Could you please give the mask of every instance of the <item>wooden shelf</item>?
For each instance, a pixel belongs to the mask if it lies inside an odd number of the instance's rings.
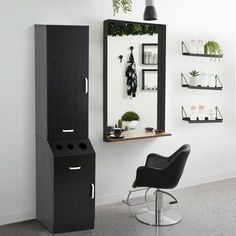
[[[147,63],[142,63],[142,65],[151,65],[155,66],[153,65],[157,66],[159,64],[155,64],[149,63],[151,64]]]
[[[198,85],[200,86],[192,86],[185,84],[183,84],[182,87],[185,87],[191,89],[196,89],[211,90],[222,90],[223,87],[213,87],[205,86],[207,87],[203,86]]]
[[[156,138],[170,136],[172,135],[169,133],[164,132],[160,133],[151,132],[147,132],[140,130],[136,131],[134,130],[131,131],[125,131],[123,132],[124,138],[112,138],[109,136],[107,136],[107,141],[110,142],[116,142],[132,140],[144,139],[151,138]]]
[[[206,54],[198,54],[186,52],[183,52],[182,55],[187,56],[201,57],[216,58],[223,58],[223,54],[218,55],[212,54],[214,55]]]
[[[223,121],[223,119],[221,119],[209,120],[205,118],[205,120],[197,120],[199,119],[195,120],[190,120],[190,118],[188,117],[183,118],[184,121],[188,121],[190,123],[222,123]]]

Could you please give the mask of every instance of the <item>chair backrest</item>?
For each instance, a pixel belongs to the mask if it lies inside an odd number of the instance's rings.
[[[182,175],[186,162],[191,150],[190,145],[186,144],[182,146],[175,152],[175,153],[170,156],[170,162],[165,170],[164,169],[165,174],[164,174],[167,181],[165,181],[167,186],[165,187],[170,188],[174,188],[178,183]]]

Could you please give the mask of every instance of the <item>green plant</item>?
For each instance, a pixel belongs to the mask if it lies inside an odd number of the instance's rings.
[[[132,35],[147,35],[145,34],[151,35],[156,34],[158,33],[158,29],[157,27],[153,25],[135,24],[134,23],[130,24],[118,23],[114,22],[110,22],[108,25],[108,35],[113,36],[120,36],[127,35],[125,36]]]
[[[113,4],[113,14],[114,16],[119,13],[120,9],[122,9],[124,13],[131,12],[132,10],[132,0],[112,0]]]
[[[124,121],[130,121],[137,120],[138,121],[140,119],[138,114],[132,111],[127,111],[129,112],[124,113],[121,118],[123,122]]]
[[[118,122],[118,128],[122,128],[122,119],[119,119]]]
[[[218,43],[214,41],[208,41],[204,46],[205,55],[206,54],[214,55],[218,55],[222,54],[222,52],[220,47]]]
[[[199,76],[200,75],[198,71],[194,70],[193,69],[190,73],[191,76],[194,77],[194,78]]]

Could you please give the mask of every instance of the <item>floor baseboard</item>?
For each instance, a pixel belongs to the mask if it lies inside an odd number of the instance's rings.
[[[36,213],[36,211],[34,210],[30,210],[32,211],[28,211],[20,212],[0,217],[0,225],[4,225],[8,224],[15,223],[28,220],[35,219]]]
[[[191,179],[182,180],[177,187],[177,189],[185,188],[194,186],[202,184],[206,184],[208,183],[220,181],[236,177],[236,171],[232,171],[230,172],[220,173],[213,175],[205,176],[197,178]],[[127,191],[113,194],[106,195],[99,197],[96,198],[96,204],[97,206],[105,204],[120,202],[122,200],[126,199],[128,193],[128,189]]]
[[[236,176],[236,171],[232,171],[230,172],[220,173],[213,175],[205,176],[192,179],[187,179],[179,182],[178,189],[183,188],[190,187],[202,184],[205,184],[213,182],[222,181],[228,179],[235,178]]]

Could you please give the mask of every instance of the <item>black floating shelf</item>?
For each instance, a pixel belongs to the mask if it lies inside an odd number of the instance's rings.
[[[191,89],[196,89],[211,90],[222,90],[222,87],[212,87],[206,86],[208,87],[198,86],[191,86],[186,84],[181,86],[184,87]]]
[[[189,85],[187,80],[183,73],[181,73],[181,83],[182,87],[188,88],[191,89],[195,89],[210,90],[222,90],[223,88],[223,86],[218,76],[216,74],[215,77],[215,87],[203,86],[199,85],[197,86],[193,86]],[[220,86],[217,85],[219,84]]]
[[[216,58],[223,58],[223,54],[216,55],[214,54],[202,54],[194,53],[190,53],[187,47],[183,41],[182,42],[182,55],[188,56],[201,57]]]
[[[182,107],[181,109],[182,113],[182,119],[183,121],[187,121],[189,123],[221,123],[223,122],[223,118],[220,112],[218,107],[215,107],[216,114],[216,118],[213,120],[209,120],[206,116],[204,120],[199,120],[198,118],[195,120],[191,120],[190,117],[188,117],[186,112],[183,106]]]
[[[195,120],[190,120],[190,118],[188,117],[183,118],[184,121],[188,121],[190,123],[222,123],[223,121],[223,119],[208,120],[206,117],[205,120],[197,120],[199,119]]]
[[[183,52],[182,55],[188,56],[201,57],[216,58],[223,58],[223,55],[216,55],[212,54],[214,55],[206,54],[199,54],[191,53]]]

